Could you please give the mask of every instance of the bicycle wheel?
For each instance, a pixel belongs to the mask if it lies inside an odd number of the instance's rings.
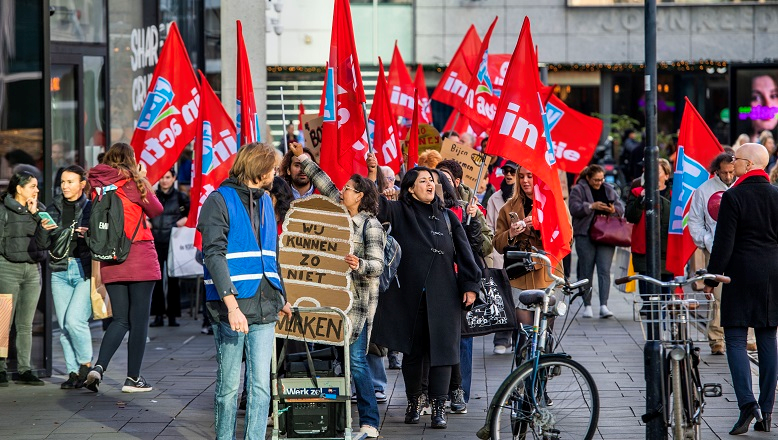
[[[701,439],[701,415],[703,398],[698,385],[699,379],[695,377],[695,373],[691,368],[690,359],[686,358],[680,361],[671,360],[671,395],[669,400],[670,428],[671,437],[675,440]]]
[[[492,404],[491,439],[592,439],[596,430],[599,413],[599,398],[597,388],[589,372],[577,362],[561,357],[549,357],[540,359],[535,375],[532,362],[525,363],[507,377],[500,395],[495,396]]]

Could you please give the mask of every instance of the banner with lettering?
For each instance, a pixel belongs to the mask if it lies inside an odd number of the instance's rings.
[[[455,108],[457,108],[467,93],[472,74],[478,63],[478,58],[481,47],[481,42],[474,25],[471,25],[468,30],[448,66],[444,72],[431,98]]]
[[[495,114],[498,98],[494,93],[488,67],[488,48],[493,30],[499,18],[495,17],[483,40],[479,58],[479,62],[472,76],[464,99],[460,103],[458,110],[470,120],[471,125],[479,127],[488,132],[492,124]]]
[[[418,90],[419,98],[417,103],[420,107],[420,122],[427,124],[432,124],[433,122],[431,108],[431,104],[427,88],[422,65],[418,64],[415,74],[414,81],[414,87]]]
[[[509,64],[510,64],[511,54],[489,54],[488,64],[489,74],[492,81],[493,89],[494,94],[499,97],[503,87]]]
[[[408,134],[408,153],[407,169],[411,169],[418,166],[419,154],[419,114],[417,106],[413,113],[412,121],[410,130]],[[418,91],[414,90],[414,99],[418,100]]]
[[[413,98],[414,84],[411,80],[409,72],[400,52],[396,40],[394,50],[390,66],[388,78],[388,87],[391,105],[395,117],[412,118],[415,105]]]
[[[259,118],[256,107],[253,84],[248,56],[243,38],[241,21],[237,19],[237,71],[236,94],[236,127],[240,146],[260,141]]]
[[[603,127],[603,123],[601,119],[588,116],[569,107],[559,98],[552,93],[546,104],[546,113],[554,147],[554,152],[558,161],[558,167],[566,172],[578,174],[588,165],[599,142]]]
[[[198,83],[192,65],[176,24],[172,23],[152,78],[143,108],[139,116],[131,142],[138,163],[146,168],[148,181],[153,185],[175,164],[184,148],[196,136],[200,96]]]
[[[202,73],[199,72],[201,83],[201,94],[198,135],[195,139],[193,184],[190,190],[191,206],[186,226],[194,229],[197,224],[201,207],[208,195],[220,185],[228,176],[238,150],[237,137],[235,125]],[[201,250],[201,237],[198,230],[195,235],[195,246]]]
[[[379,165],[391,167],[395,174],[399,173],[402,163],[402,156],[399,151],[399,144],[398,131],[389,98],[387,83],[384,73],[384,67],[381,59],[379,56],[379,73],[372,106],[368,120],[368,132],[372,140],[373,145]]]

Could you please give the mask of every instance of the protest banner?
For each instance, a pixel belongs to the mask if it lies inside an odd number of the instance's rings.
[[[284,223],[280,238],[278,259],[289,303],[301,307],[327,307],[336,308],[346,312],[350,310],[352,302],[350,270],[343,257],[353,253],[351,221],[346,209],[320,194],[293,201]],[[314,313],[302,312],[300,320],[283,317],[276,325],[276,336],[339,345],[343,343],[343,319],[335,313]]]
[[[314,154],[314,159],[318,164],[320,160],[320,154],[322,135],[323,117],[311,114],[311,115],[302,115],[303,132],[305,141],[305,147],[309,148]]]
[[[463,172],[463,183],[471,188],[475,188],[480,166],[484,156],[479,152],[462,144],[455,143],[449,139],[445,139],[440,150],[441,155],[445,161],[447,159],[452,159],[456,161],[462,166]],[[486,160],[490,160],[488,156]]]
[[[0,294],[0,358],[8,358],[10,328],[12,324],[11,320],[13,313],[13,294]]]

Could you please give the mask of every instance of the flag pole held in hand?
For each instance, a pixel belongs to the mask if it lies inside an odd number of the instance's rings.
[[[481,163],[475,187],[473,190],[473,195],[469,203],[470,204],[475,205],[477,196],[478,187],[482,179],[485,166],[487,158],[486,154],[481,153]],[[469,213],[467,215],[467,221],[466,223],[469,227],[472,215],[471,217]]]
[[[368,116],[366,108],[366,103],[362,101],[362,106],[366,130],[366,133],[369,150],[370,153],[374,153],[373,142],[367,127],[368,127]]]

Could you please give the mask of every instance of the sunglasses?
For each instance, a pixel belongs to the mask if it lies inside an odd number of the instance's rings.
[[[505,168],[501,171],[503,171],[503,174],[511,174],[515,175],[516,174],[516,170],[515,169]]]

